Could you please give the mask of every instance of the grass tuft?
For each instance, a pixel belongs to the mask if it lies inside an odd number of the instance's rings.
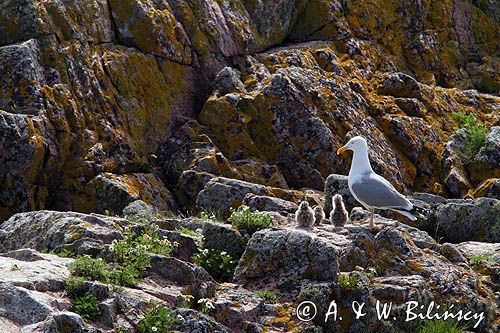
[[[464,138],[464,148],[463,155],[465,163],[470,163],[474,158],[481,148],[485,145],[488,132],[487,128],[484,124],[477,120],[475,116],[471,114],[467,114],[463,113],[453,112],[452,115],[453,119],[459,123],[460,128],[464,128],[466,131]]]

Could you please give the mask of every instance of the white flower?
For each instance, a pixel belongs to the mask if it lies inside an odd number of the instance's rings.
[[[153,332],[157,332],[158,330],[158,328],[153,326],[151,329]]]
[[[205,305],[207,308],[208,309],[215,309],[215,307],[211,301],[207,301]]]

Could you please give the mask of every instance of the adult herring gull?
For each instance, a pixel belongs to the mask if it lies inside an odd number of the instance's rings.
[[[399,192],[384,178],[374,172],[369,161],[368,150],[368,146],[366,140],[360,136],[356,136],[349,140],[347,144],[337,150],[337,155],[347,150],[352,150],[354,153],[348,177],[348,185],[351,192],[355,199],[371,212],[370,223],[370,227],[374,228],[374,209],[387,209],[395,211],[405,216],[414,221],[417,218],[412,214],[413,204]]]

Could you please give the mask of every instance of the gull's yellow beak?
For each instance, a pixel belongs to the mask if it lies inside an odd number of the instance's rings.
[[[348,150],[349,149],[345,146],[341,147],[337,150],[337,153],[338,155]]]

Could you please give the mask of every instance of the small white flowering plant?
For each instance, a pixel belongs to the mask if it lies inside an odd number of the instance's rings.
[[[141,333],[156,333],[154,332],[162,333],[171,331],[171,326],[179,319],[172,315],[172,310],[167,307],[158,305],[157,303],[152,301],[149,305],[146,313],[144,317],[140,322],[138,326],[138,331]]]
[[[198,300],[198,304],[202,305],[201,306],[201,312],[205,314],[209,314],[211,310],[215,309],[215,307],[213,303],[210,299],[206,298],[202,298]]]

